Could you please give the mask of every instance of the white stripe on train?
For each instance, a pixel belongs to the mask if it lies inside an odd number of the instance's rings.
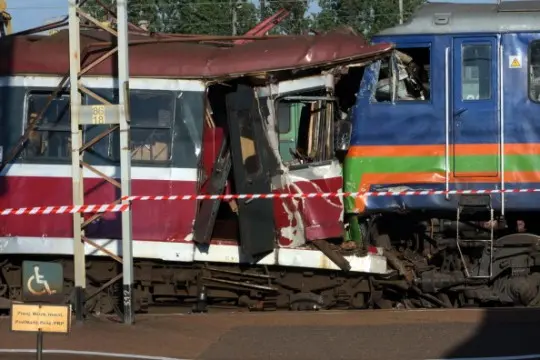
[[[206,88],[206,83],[201,80],[171,79],[145,78],[130,77],[129,89],[148,90],[190,91],[197,92],[203,92]],[[30,76],[18,75],[20,76],[0,77],[0,87],[29,87],[56,88],[62,79],[60,76],[50,76],[44,75],[34,76]],[[86,87],[93,89],[99,88],[101,89],[118,88],[118,80],[111,77],[99,76],[86,76],[81,79],[82,84]]]
[[[0,174],[0,176],[15,177],[38,177],[61,178],[72,178],[72,169],[71,165],[33,164],[10,164]],[[197,169],[193,168],[174,168],[146,167],[132,166],[131,171],[132,179],[137,180],[161,180],[184,181],[197,181]],[[110,177],[116,178],[120,178],[120,167],[114,166],[93,166],[99,171]],[[94,179],[101,179],[103,178],[85,168],[83,173],[85,178]]]
[[[72,169],[70,164],[9,164],[0,174],[0,176],[17,177],[39,177],[68,178],[72,177]],[[197,168],[171,168],[131,166],[132,179],[137,180],[161,180],[184,181],[197,181]],[[331,170],[332,164],[318,166],[316,171],[305,171],[297,174],[293,177],[296,182],[301,180],[308,181],[319,179],[327,178],[328,176],[317,175],[329,173],[333,176],[340,176],[340,174],[334,175]],[[120,178],[120,167],[116,166],[93,166],[98,170],[108,176]],[[101,179],[101,177],[87,169],[83,169],[85,178]]]
[[[194,262],[244,263],[247,262],[237,245],[211,244],[207,252],[203,252],[191,242],[163,242],[134,240],[133,245],[133,258],[146,258],[189,263]],[[0,237],[0,254],[53,255],[73,255],[73,240],[69,238],[37,237],[14,237]],[[316,269],[339,270],[337,266],[322,253],[318,250],[279,248],[260,260],[257,264],[261,265],[293,267]],[[361,257],[353,255],[344,257],[350,262],[352,272],[384,274],[388,273],[386,258],[379,254],[370,254]],[[121,240],[90,239],[114,255],[122,256],[122,247]],[[85,253],[90,256],[109,256],[89,244],[85,244]]]

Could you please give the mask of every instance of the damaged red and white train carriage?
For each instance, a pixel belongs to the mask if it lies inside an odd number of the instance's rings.
[[[237,46],[222,46],[181,42],[149,43],[130,47],[130,101],[133,195],[158,196],[167,195],[341,192],[343,182],[338,137],[347,135],[347,121],[343,120],[354,105],[364,66],[392,52],[391,44],[370,45],[360,36],[340,31],[312,36],[297,36],[260,40]],[[337,198],[256,199],[187,201],[134,201],[132,206],[135,267],[135,303],[138,310],[172,299],[176,301],[196,296],[204,280],[208,299],[242,302],[251,305],[265,303],[290,304],[337,302],[345,295],[363,304],[356,294],[370,291],[358,273],[387,274],[387,262],[380,249],[347,249],[339,245],[343,237],[343,199]],[[71,204],[71,145],[69,91],[59,93],[47,107],[48,99],[69,69],[67,30],[48,36],[17,36],[0,39],[2,58],[0,65],[0,144],[5,154],[15,147],[30,122],[46,108],[18,156],[4,168],[0,178],[0,208],[63,205]],[[63,215],[4,216],[0,218],[0,296],[7,301],[18,299],[21,293],[21,260],[46,258],[64,263],[66,292],[72,288],[73,216]],[[117,212],[91,218],[83,235],[105,252],[86,243],[88,258],[88,291],[99,288],[120,271],[107,253],[121,255],[120,216]],[[91,146],[84,156],[85,203],[108,204],[118,198],[118,189],[96,173],[119,177],[117,135],[110,134]],[[84,86],[113,103],[117,98],[117,82],[110,76],[115,64],[109,59],[92,68],[81,80]],[[83,47],[110,40],[106,32],[86,31],[81,36]],[[88,310],[107,312],[111,291],[87,304]],[[88,125],[82,136],[92,140],[101,131]],[[87,52],[87,63],[94,61],[105,49]],[[93,97],[82,94],[84,104],[95,104]],[[132,41],[149,37],[132,35]],[[246,270],[238,265],[242,263],[252,264]]]

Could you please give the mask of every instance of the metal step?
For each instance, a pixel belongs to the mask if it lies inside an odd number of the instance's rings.
[[[457,246],[465,272],[467,278],[472,279],[484,279],[492,277],[493,269],[493,258],[494,236],[494,211],[492,207],[491,198],[490,194],[482,194],[480,195],[473,195],[463,196],[459,199],[456,217],[456,240]],[[490,233],[490,239],[462,239],[460,236],[460,229],[459,225],[462,214],[474,214],[483,213],[488,212],[491,226]],[[461,244],[468,242],[484,242],[489,245],[483,251],[489,251],[489,269],[488,273],[484,274],[471,275],[471,272],[466,262],[462,251]],[[482,266],[479,267],[479,272],[481,272]]]

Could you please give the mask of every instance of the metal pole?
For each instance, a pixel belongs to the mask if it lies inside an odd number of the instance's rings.
[[[403,24],[403,0],[399,0],[399,23],[402,24]]]
[[[232,35],[235,36],[237,35],[237,9],[238,3],[237,5],[237,0],[233,0],[231,1],[232,9]]]
[[[119,97],[120,152],[121,182],[121,193],[123,197],[131,195],[131,155],[129,139],[129,72],[128,19],[127,14],[128,0],[117,0],[117,17],[118,51]],[[133,254],[132,231],[132,215],[131,210],[122,213],[122,247],[123,269],[123,293],[124,315],[124,324],[133,324],[132,294],[133,282]]]
[[[43,344],[43,333],[40,329],[37,334],[37,339],[36,358],[38,360],[42,360]]]
[[[101,139],[108,136],[111,131],[108,130],[83,144],[82,129],[84,125],[98,126],[102,125],[109,126],[118,124],[120,131],[120,164],[121,182],[112,181],[105,174],[101,175],[104,179],[121,188],[122,196],[131,196],[130,184],[131,178],[131,156],[129,140],[129,78],[127,0],[117,0],[117,33],[80,9],[80,0],[69,0],[70,76],[70,85],[72,148],[72,167],[73,201],[74,205],[84,205],[83,170],[81,165],[85,165],[82,156],[85,150]],[[81,92],[93,94],[82,82],[84,73],[94,65],[87,65],[81,71],[80,26],[80,20],[81,16],[100,27],[104,31],[111,32],[117,36],[118,46],[118,82],[119,104],[111,104],[108,100],[96,98],[102,105],[83,105]],[[85,237],[84,229],[91,220],[84,222],[80,214],[75,214],[73,219],[74,231],[74,259],[76,292],[75,307],[78,322],[83,320],[84,302],[84,292],[86,285],[85,260],[85,242],[99,249],[100,247]],[[124,284],[123,288],[124,322],[130,325],[133,321],[132,298],[133,270],[132,243],[131,211],[122,213],[122,255]],[[109,51],[101,57],[103,61],[113,55],[115,51]],[[110,77],[116,76],[114,71]],[[114,254],[108,254],[114,258]]]
[[[78,90],[78,75],[80,71],[80,36],[79,38],[80,24],[77,14],[78,0],[69,0],[69,37],[70,59],[70,102],[71,124],[72,162],[72,196],[74,205],[83,205],[84,200],[83,179],[80,150],[82,143],[82,133],[80,124],[79,111],[81,104],[81,96]],[[77,213],[73,215],[73,232],[74,240],[73,244],[74,258],[75,300],[76,321],[82,321],[84,314],[84,293],[86,285],[86,272],[84,243],[82,237],[82,219],[81,214]]]

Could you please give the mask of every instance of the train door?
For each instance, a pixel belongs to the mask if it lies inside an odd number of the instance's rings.
[[[265,142],[263,119],[258,107],[253,88],[245,85],[238,85],[235,91],[228,94],[226,98],[227,116],[235,192],[239,194],[271,194],[271,164],[268,146]],[[273,205],[273,199],[238,199],[238,212],[240,239],[240,244],[244,254],[253,260],[269,253],[274,249],[275,241],[275,229]]]
[[[452,87],[452,104],[450,108],[450,153],[454,164],[450,164],[455,178],[461,178],[465,181],[474,177],[491,178],[500,176],[500,152],[499,97],[499,42],[497,36],[491,37],[467,37],[453,38],[453,57],[451,81]]]

